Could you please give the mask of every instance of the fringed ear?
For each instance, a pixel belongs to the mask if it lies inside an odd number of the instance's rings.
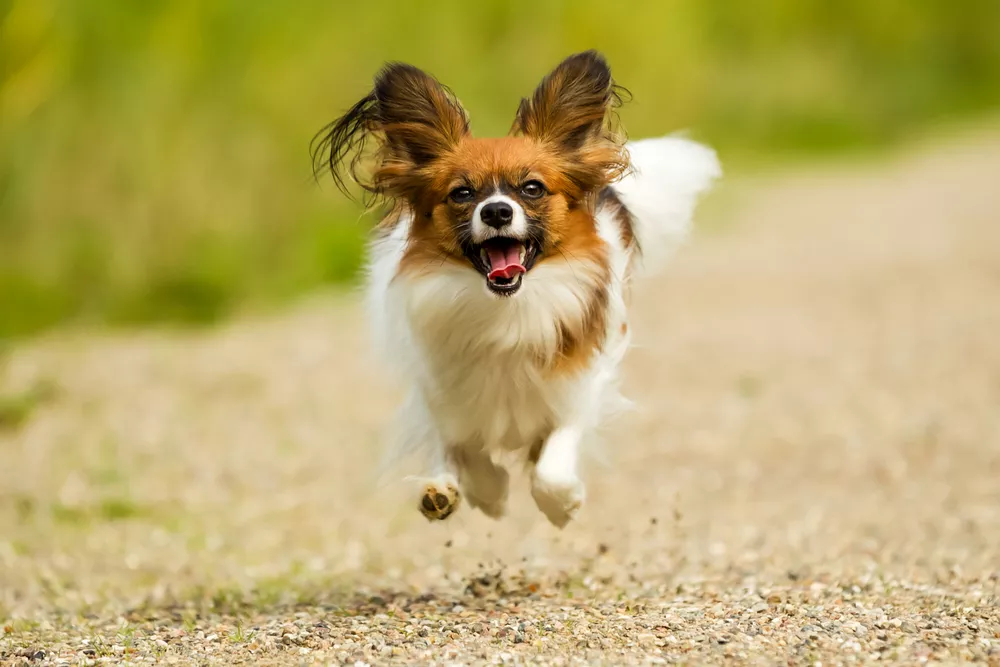
[[[375,77],[373,90],[341,117],[322,130],[313,140],[312,152],[315,175],[329,168],[337,187],[349,195],[344,178],[345,173],[375,197],[413,198],[424,181],[427,167],[455,146],[469,131],[468,118],[455,96],[434,78],[416,67],[398,63],[392,63],[385,66]],[[364,151],[369,138],[374,138],[378,145],[374,153]],[[365,176],[360,171],[370,163],[370,174]]]
[[[512,131],[551,145],[561,154],[567,157],[567,172],[584,193],[592,192],[621,176],[628,169],[628,161],[621,142],[610,126],[614,109],[622,103],[625,91],[614,83],[607,61],[597,52],[592,50],[570,56],[545,77],[530,98],[523,99],[517,112]]]

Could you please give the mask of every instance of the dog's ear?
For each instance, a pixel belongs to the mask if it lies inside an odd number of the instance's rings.
[[[399,63],[389,63],[375,77],[373,90],[342,116],[322,130],[314,140],[313,151],[315,172],[328,168],[339,188],[347,193],[341,170],[348,155],[356,152],[346,170],[353,179],[372,194],[380,196],[412,198],[423,182],[425,168],[455,146],[469,131],[468,117],[453,94],[430,75],[413,66]],[[367,138],[376,138],[378,149],[374,155],[366,154],[364,149]],[[369,159],[374,163],[368,178],[359,174],[359,167]]]
[[[569,149],[577,149],[590,137],[600,134],[603,129],[615,95],[611,71],[605,59],[595,51],[588,51],[570,56],[544,78],[531,97],[522,100],[515,119],[514,131],[544,141],[552,142]]]
[[[413,66],[394,63],[383,68],[376,77],[373,93],[378,112],[378,129],[384,133],[389,147],[396,157],[419,167],[433,161],[452,148],[469,132],[469,121],[458,100],[432,76]]]
[[[580,180],[580,185],[588,189],[597,187],[619,176],[627,167],[619,141],[610,127],[610,120],[613,109],[621,103],[621,90],[613,81],[610,68],[602,55],[592,50],[570,56],[545,77],[530,97],[522,100],[515,118],[511,133],[521,134],[552,145],[561,155],[570,155],[580,163],[574,178]]]

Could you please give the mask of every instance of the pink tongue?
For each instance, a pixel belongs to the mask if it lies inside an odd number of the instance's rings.
[[[494,279],[499,277],[510,279],[527,271],[520,263],[519,252],[522,246],[516,242],[509,245],[498,247],[491,244],[486,247],[490,262],[491,269],[488,275],[488,279]]]

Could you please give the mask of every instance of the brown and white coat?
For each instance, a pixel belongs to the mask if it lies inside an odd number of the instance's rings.
[[[381,352],[411,388],[398,420],[398,450],[428,452],[431,468],[421,486],[420,510],[429,518],[446,518],[462,498],[494,518],[505,513],[508,479],[503,459],[519,452],[531,466],[533,498],[554,525],[564,526],[582,505],[585,490],[577,472],[580,442],[622,401],[617,389],[617,368],[628,346],[626,291],[634,272],[685,236],[697,197],[720,172],[713,151],[690,141],[672,136],[625,143],[612,127],[613,109],[622,100],[604,58],[592,51],[570,57],[544,79],[531,97],[522,101],[509,136],[490,139],[472,137],[464,110],[449,91],[426,73],[406,65],[389,65],[376,76],[374,90],[327,130],[318,149],[342,186],[338,170],[350,151],[358,150],[351,174],[370,192],[392,203],[371,241],[367,288],[369,314]],[[374,153],[363,149],[368,137],[378,142]]]

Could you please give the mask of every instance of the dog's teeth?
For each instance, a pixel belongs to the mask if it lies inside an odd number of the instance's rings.
[[[481,260],[488,268],[491,265],[488,254],[485,249],[481,248],[480,254]]]
[[[524,246],[521,246],[520,250],[519,251],[519,261],[522,265],[523,264],[526,254],[526,250]]]

